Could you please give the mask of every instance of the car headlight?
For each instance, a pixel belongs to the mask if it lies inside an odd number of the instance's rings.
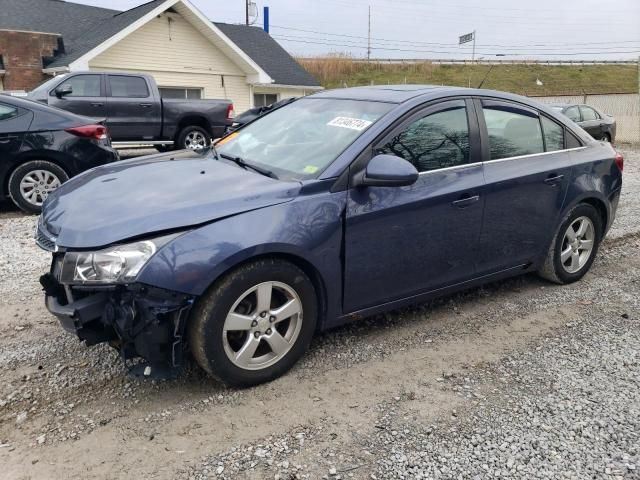
[[[134,281],[141,269],[156,252],[161,247],[179,235],[174,234],[149,240],[140,241],[133,243],[113,246],[102,250],[82,252],[67,252],[64,257],[59,282],[67,284],[107,284],[128,283]]]

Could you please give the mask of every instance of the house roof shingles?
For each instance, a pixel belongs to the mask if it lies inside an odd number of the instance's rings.
[[[217,27],[233,42],[251,58],[273,79],[275,84],[316,87],[320,85],[318,81],[302,67],[295,60],[283,47],[261,28],[243,25],[238,25],[214,22]]]
[[[65,49],[64,54],[56,56],[45,68],[65,67],[162,4],[165,0],[154,0],[123,12],[58,0],[0,0],[0,29],[55,33],[62,36]],[[317,87],[320,83],[298,64],[271,36],[259,28],[250,26],[215,23],[218,28],[268,74],[276,84]]]

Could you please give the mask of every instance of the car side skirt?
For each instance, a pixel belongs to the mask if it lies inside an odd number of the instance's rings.
[[[487,283],[527,273],[535,270],[536,266],[532,263],[528,263],[513,267],[466,281],[396,300],[343,315],[337,318],[335,322],[325,327],[332,328],[360,319],[403,307],[424,302],[464,290],[480,286]]]

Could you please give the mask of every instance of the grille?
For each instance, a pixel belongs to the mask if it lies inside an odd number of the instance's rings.
[[[57,251],[56,243],[55,242],[56,238],[48,234],[44,229],[43,224],[39,223],[36,230],[35,239],[37,245],[44,250],[51,252]]]

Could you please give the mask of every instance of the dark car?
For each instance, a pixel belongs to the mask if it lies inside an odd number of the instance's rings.
[[[232,125],[228,128],[226,133],[230,133],[253,121],[258,118],[274,111],[296,100],[298,97],[291,97],[289,98],[283,99],[268,105],[256,107],[250,109],[235,117]]]
[[[56,76],[28,93],[28,98],[82,115],[104,118],[114,142],[157,145],[159,149],[181,148],[201,149],[210,145],[211,139],[221,137],[232,122],[234,111],[232,102],[228,100],[189,98],[166,98],[177,89],[165,89],[164,97],[151,75],[116,72],[75,72]]]
[[[616,122],[613,116],[603,113],[592,106],[577,104],[551,104],[553,109],[560,112],[576,123],[581,127],[595,139],[612,143],[615,141],[616,131]]]
[[[125,358],[144,357],[148,374],[162,365],[179,366],[187,349],[205,371],[231,385],[253,385],[282,375],[303,355],[314,333],[349,321],[502,278],[534,271],[559,284],[577,281],[590,269],[599,245],[614,220],[622,183],[623,158],[609,145],[596,141],[556,111],[521,96],[484,90],[404,85],[327,91],[303,98],[256,120],[220,142],[216,151],[150,156],[95,169],[67,183],[47,199],[38,227],[36,243],[53,253],[52,271],[42,277],[48,309],[87,344],[110,342]]]
[[[81,116],[24,99],[0,95],[0,199],[9,196],[18,207],[27,212],[39,214],[43,202],[50,193],[71,177],[93,167],[118,160],[118,154],[111,146],[107,128],[93,119]]]

